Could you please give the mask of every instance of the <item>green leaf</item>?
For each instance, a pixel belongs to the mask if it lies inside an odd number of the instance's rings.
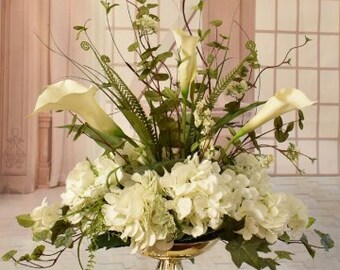
[[[139,49],[139,43],[137,42],[132,43],[128,48],[128,51],[131,52],[133,52],[137,50],[138,47]]]
[[[227,103],[225,106],[224,110],[230,113],[234,113],[237,112],[240,108],[240,101],[234,101]]]
[[[195,8],[200,11],[202,11],[204,7],[204,1],[202,0],[200,0],[196,7]]]
[[[159,115],[173,110],[179,106],[179,99],[166,99],[159,107],[152,109],[150,115]]]
[[[279,259],[293,260],[292,259],[292,257],[291,256],[295,254],[287,251],[275,251],[275,252]]]
[[[216,27],[218,27],[222,25],[223,23],[223,21],[221,20],[214,20],[210,22],[210,24]]]
[[[36,222],[32,220],[30,214],[22,214],[24,215],[20,215],[16,217],[18,224],[23,227],[27,228],[32,227],[35,223]]]
[[[316,257],[315,256],[315,251],[311,246],[309,243],[307,238],[305,234],[304,233],[300,239],[301,242],[305,247],[312,258]]]
[[[306,228],[308,228],[312,227],[316,220],[314,217],[309,217],[309,220],[307,225]]]
[[[213,127],[212,130],[214,133],[218,131],[221,128],[225,127],[229,122],[233,120],[237,117],[245,113],[246,112],[251,110],[265,103],[266,102],[255,102],[245,107],[241,108],[237,111],[233,113],[230,113],[226,115],[217,121]]]
[[[324,233],[318,230],[314,230],[317,235],[321,238],[320,241],[321,245],[323,246],[326,251],[330,251],[328,250],[334,247],[334,242],[331,238],[329,234]]]
[[[152,78],[157,81],[165,81],[169,79],[169,75],[165,73],[155,73],[157,74],[153,74]]]
[[[33,236],[33,240],[38,242],[39,241],[43,241],[47,239],[50,233],[50,231],[48,230],[44,230],[39,232],[34,232]]]
[[[167,87],[162,91],[162,94],[171,99],[177,99],[179,94],[179,92],[177,91],[175,91]]]
[[[281,143],[285,142],[288,138],[289,137],[289,133],[283,132],[280,130],[275,130],[275,137],[278,142]]]
[[[75,137],[78,138],[81,134],[85,134],[92,139],[100,146],[106,150],[113,151],[111,150],[116,149],[122,146],[123,142],[122,138],[114,135],[107,135],[100,132],[96,130],[96,131],[86,125],[66,125],[59,128],[64,128],[68,129],[68,130],[76,133]]]
[[[146,99],[151,101],[158,102],[162,101],[162,97],[158,92],[152,91],[146,91],[143,93]]]
[[[274,127],[277,129],[281,129],[283,125],[283,121],[281,116],[279,116],[275,118],[274,121]]]
[[[145,4],[147,0],[136,0],[137,2],[141,4]]]
[[[216,57],[212,54],[209,54],[207,58],[207,62],[208,64],[212,64],[214,62],[215,58]]]
[[[52,232],[51,240],[52,244],[54,244],[58,236],[63,234],[65,233],[67,229],[72,227],[72,224],[66,221],[62,220],[58,220],[54,225],[51,230]]]
[[[289,244],[290,238],[290,237],[286,231],[284,234],[279,237],[279,241],[280,240],[286,243],[287,244]]]
[[[111,248],[115,248],[128,246],[130,245],[129,241],[125,241],[121,239],[118,235],[112,232],[109,232],[107,233],[95,236],[94,239],[93,237],[89,246],[89,249],[93,251],[103,248],[109,249]]]
[[[293,130],[294,128],[294,122],[291,122],[287,125],[286,132],[289,132]]]
[[[64,234],[62,234],[58,235],[54,243],[55,247],[57,248],[62,247],[66,247],[71,248],[73,245],[73,241],[72,237],[75,232],[73,228],[70,228],[66,229]]]
[[[228,216],[224,216],[224,220],[222,225],[221,232],[219,235],[220,238],[226,241],[231,241],[239,236],[240,235],[234,232],[241,230],[244,226],[244,219],[243,219],[240,221],[238,221]]]
[[[232,259],[235,265],[239,268],[241,267],[243,263],[246,263],[253,267],[257,269],[262,269],[270,265],[270,269],[275,269],[276,267],[272,265],[273,261],[267,261],[258,255],[258,248],[262,245],[265,240],[254,237],[250,241],[243,240],[242,236],[239,236],[239,238],[232,240],[226,245],[226,249],[230,252]]]
[[[228,47],[224,46],[222,43],[215,41],[211,41],[213,42],[209,42],[206,44],[210,47],[219,49],[224,50],[228,50]]]
[[[17,251],[18,250],[11,250],[9,251],[2,256],[2,260],[4,261],[8,261],[10,260],[16,255]]]
[[[150,9],[154,8],[158,6],[158,4],[153,4],[149,3],[145,6],[149,9]]]
[[[171,52],[165,52],[161,54],[156,57],[157,60],[163,62],[167,59],[172,57],[173,55],[173,53]]]
[[[40,245],[36,247],[33,251],[30,257],[31,257],[32,260],[36,260],[40,258],[43,254],[44,250],[45,252],[45,247],[44,245]]]
[[[80,25],[75,25],[77,26],[73,26],[73,30],[74,29],[78,31],[85,31],[88,29],[84,26]]]
[[[151,69],[147,68],[145,68],[139,76],[139,80],[145,80],[150,73],[151,73]]]

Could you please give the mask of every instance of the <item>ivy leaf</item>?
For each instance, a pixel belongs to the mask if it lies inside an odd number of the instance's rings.
[[[64,234],[58,235],[54,243],[55,247],[57,248],[62,247],[66,247],[71,248],[73,245],[73,241],[72,237],[75,232],[73,228],[69,228],[67,229],[66,229]]]
[[[89,250],[94,251],[102,248],[106,248],[106,249],[122,247],[131,245],[130,244],[129,241],[123,241],[117,234],[110,232],[107,233],[95,236],[91,241],[90,245],[89,246]]]
[[[2,260],[4,261],[8,261],[10,260],[16,255],[17,251],[18,250],[11,250],[9,251],[2,256]]]
[[[234,219],[228,216],[224,216],[224,221],[222,225],[222,231],[219,235],[220,238],[226,241],[231,241],[237,237],[240,235],[238,234],[236,234],[235,231],[238,231],[244,227],[244,219],[240,220],[242,221],[237,221]]]
[[[328,250],[334,247],[334,242],[331,238],[329,234],[326,234],[318,230],[314,230],[317,235],[321,238],[320,241],[321,245],[323,246],[326,251],[330,251]]]
[[[70,228],[71,228],[72,224],[63,220],[58,220],[54,225],[51,230],[52,232],[51,241],[53,245],[58,236],[64,234],[67,229]]]
[[[311,228],[309,227],[313,226],[314,222],[315,224],[316,219],[313,217],[309,217],[309,220],[307,225],[306,228]]]
[[[18,215],[16,218],[19,225],[26,228],[32,227],[35,223],[36,222],[32,220],[30,214],[25,214],[21,215]]]
[[[295,254],[290,252],[284,251],[275,251],[275,252],[279,259],[293,260],[292,259],[292,257],[291,256]]]
[[[254,237],[250,240],[246,241],[240,235],[238,238],[231,241],[226,245],[226,249],[230,252],[232,259],[235,264],[239,269],[244,262],[255,268],[260,270],[266,267],[268,267],[273,270],[275,270],[277,263],[271,259],[267,259],[261,258],[258,254],[259,248],[264,244],[265,240]]]
[[[289,244],[290,238],[290,237],[286,231],[284,234],[279,237],[279,241],[280,240],[286,243],[287,244]]]
[[[45,230],[38,232],[34,232],[33,236],[33,240],[38,242],[39,241],[43,241],[47,239],[49,235],[50,231],[49,233],[49,230]]]
[[[30,257],[31,257],[32,260],[36,260],[40,258],[43,254],[44,250],[45,252],[45,247],[44,245],[40,245],[36,247],[33,251]]]
[[[300,239],[301,242],[305,247],[312,258],[316,257],[315,256],[315,251],[311,246],[309,243],[307,238],[305,234],[304,233]]]

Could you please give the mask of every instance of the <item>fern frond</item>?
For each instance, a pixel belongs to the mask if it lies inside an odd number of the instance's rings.
[[[88,258],[87,265],[85,269],[86,270],[92,270],[96,269],[94,267],[96,262],[95,261],[95,252],[92,250],[88,251],[90,252]]]
[[[138,127],[135,130],[144,144],[148,145],[152,150],[153,153],[156,157],[156,149],[154,149],[157,144],[157,137],[156,132],[153,127],[151,122],[148,118],[138,99],[132,92],[125,83],[120,77],[109,65],[110,59],[106,56],[101,56],[92,45],[85,41],[82,41],[81,45],[83,49],[87,50],[91,49],[95,55],[99,63],[104,71],[108,81],[108,85],[104,87],[104,91],[110,87],[114,88],[114,97],[117,101],[120,110],[133,127]]]
[[[235,78],[240,72],[244,66],[245,63],[247,58],[245,58],[238,66],[228,73],[225,77],[221,79],[215,87],[212,92],[207,98],[207,109],[208,107],[211,111],[213,109],[219,97],[228,86]]]

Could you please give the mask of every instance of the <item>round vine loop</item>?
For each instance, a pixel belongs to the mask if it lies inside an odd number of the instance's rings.
[[[91,48],[91,44],[90,46],[89,42],[85,41],[82,41],[80,44],[81,48],[86,51],[90,50]]]

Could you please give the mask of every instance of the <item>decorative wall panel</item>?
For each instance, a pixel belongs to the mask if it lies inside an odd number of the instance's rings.
[[[340,102],[339,98],[340,64],[339,46],[340,40],[340,0],[256,0],[256,39],[259,49],[260,62],[264,65],[271,65],[278,64],[283,58],[285,51],[304,42],[306,35],[313,40],[306,46],[292,53],[290,66],[284,66],[266,73],[259,88],[259,99],[265,99],[273,95],[275,90],[284,87],[296,87],[301,89],[313,100],[319,101],[313,107],[305,109],[305,129],[294,132],[289,142],[296,144],[299,150],[308,155],[318,159],[312,166],[308,160],[301,157],[298,164],[309,175],[340,175],[340,124]],[[275,154],[277,161],[273,173],[280,175],[294,175],[298,172],[278,154]],[[264,142],[273,142],[273,133],[265,137]],[[290,114],[284,119],[291,120],[296,118],[296,114]],[[265,129],[270,129],[273,125],[267,125]],[[285,148],[287,144],[277,146]]]
[[[1,67],[0,71],[1,75],[0,86],[1,91],[0,100],[0,149],[1,153],[0,160],[0,191],[7,192],[29,192],[35,189],[37,157],[37,142],[38,138],[37,133],[37,117],[33,118],[25,118],[32,111],[38,91],[43,85],[42,78],[46,78],[47,71],[41,68],[41,61],[44,56],[44,51],[40,49],[42,46],[35,34],[42,36],[40,23],[42,23],[44,16],[47,12],[42,9],[48,7],[48,1],[44,2],[40,0],[33,1],[9,0],[3,0],[1,4]],[[36,69],[36,73],[31,71]]]

